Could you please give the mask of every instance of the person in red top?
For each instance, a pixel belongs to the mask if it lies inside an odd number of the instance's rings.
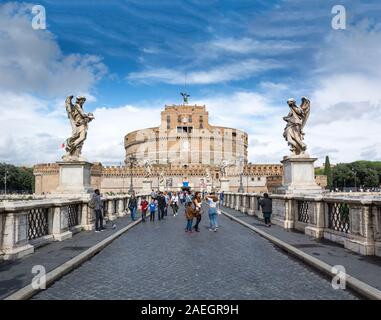
[[[142,220],[142,222],[145,222],[146,215],[149,203],[148,202],[146,199],[146,197],[143,197],[141,203]]]

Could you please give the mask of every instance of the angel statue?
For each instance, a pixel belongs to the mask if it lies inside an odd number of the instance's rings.
[[[206,183],[210,183],[211,177],[211,173],[209,168],[208,167],[205,171],[204,179]]]
[[[225,178],[227,174],[226,169],[228,166],[228,161],[226,160],[222,160],[219,166],[219,167],[222,179],[223,178]]]
[[[152,164],[151,160],[147,159],[144,162],[145,178],[149,178],[152,174]]]
[[[72,103],[73,96],[68,96],[65,101],[67,113],[72,127],[72,133],[71,137],[67,139],[65,145],[66,155],[61,158],[66,161],[79,161],[83,160],[81,157],[81,153],[84,142],[87,137],[88,123],[92,121],[94,117],[92,113],[85,114],[83,110],[83,106],[87,98],[81,96],[77,97],[74,106]]]
[[[181,91],[181,96],[182,94],[184,104],[188,104],[188,99],[190,96],[190,95],[186,93],[182,93]]]
[[[296,104],[295,99],[290,99],[286,102],[290,108],[289,114],[282,119],[287,122],[283,135],[288,144],[293,155],[297,155],[304,154],[306,149],[307,149],[307,145],[303,142],[304,138],[304,134],[303,129],[308,118],[310,113],[310,100],[305,97],[301,99],[302,103],[299,108]]]
[[[165,176],[164,170],[161,170],[159,174],[159,184],[162,185],[164,184]]]

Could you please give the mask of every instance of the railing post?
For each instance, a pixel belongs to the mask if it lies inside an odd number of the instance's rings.
[[[114,197],[110,198],[105,200],[108,202],[107,212],[107,216],[109,221],[113,221],[117,219],[117,217],[115,213],[116,211],[114,207]]]
[[[247,195],[248,194],[244,193],[242,195],[241,193],[242,205],[240,206],[240,210],[242,213],[246,213],[248,212],[247,203]]]
[[[239,211],[240,207],[240,200],[241,194],[235,194],[235,204],[234,209],[237,211]]]
[[[63,201],[56,201],[53,206],[51,210],[52,210],[52,218],[53,216],[52,229],[53,239],[57,241],[62,241],[68,239],[72,237],[72,232],[68,230],[68,206],[64,204],[66,203]]]
[[[294,227],[294,219],[295,213],[294,211],[295,207],[294,205],[295,201],[292,197],[288,197],[286,196],[284,200],[284,206],[285,204],[284,210],[285,208],[284,223],[284,228],[287,229],[293,229]]]
[[[323,197],[321,196],[317,196],[312,200],[314,201],[308,202],[313,205],[313,210],[312,210],[314,217],[311,217],[311,220],[313,220],[315,224],[305,227],[305,234],[318,239],[323,238],[324,234],[325,222],[325,205],[323,201]]]
[[[362,220],[364,233],[363,235],[366,241],[362,243],[360,250],[361,254],[368,255],[374,255],[375,253],[375,243],[373,227],[372,222],[372,214],[371,207],[372,201],[362,200],[361,202],[363,206],[362,209]]]
[[[119,217],[122,217],[126,215],[124,207],[124,201],[123,197],[117,200],[118,202],[118,208],[117,213]]]
[[[254,194],[248,194],[247,198],[248,200],[248,209],[247,211],[248,215],[253,216],[255,212],[254,207]]]
[[[81,225],[84,230],[89,231],[94,230],[95,228],[95,211],[88,206],[89,200],[87,199],[82,202],[81,215]]]
[[[28,243],[28,211],[24,210],[19,212],[5,209],[5,213],[2,214],[2,221],[4,229],[2,231],[2,238],[0,243],[1,245],[0,247],[4,254],[3,257],[4,260],[13,260],[25,256],[34,252],[34,247]]]

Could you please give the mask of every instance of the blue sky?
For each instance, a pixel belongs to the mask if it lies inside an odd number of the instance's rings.
[[[335,163],[360,159],[381,160],[380,129],[381,73],[381,5],[379,1],[245,0],[182,1],[178,0],[90,1],[47,0],[37,2],[45,7],[47,16],[47,30],[34,30],[30,27],[32,2],[0,2],[0,70],[3,76],[0,80],[0,93],[8,99],[0,105],[1,124],[5,133],[0,140],[0,161],[28,164],[58,160],[62,153],[59,147],[70,131],[62,105],[66,95],[86,94],[90,98],[85,109],[95,113],[96,120],[90,130],[84,153],[90,160],[112,164],[123,161],[123,135],[132,130],[158,125],[161,110],[165,104],[180,103],[186,76],[192,103],[206,104],[213,124],[240,128],[248,132],[250,137],[250,161],[260,163],[278,163],[288,151],[282,136],[284,125],[282,118],[287,112],[286,100],[291,97],[298,99],[305,95],[312,99],[312,114],[306,129],[306,140],[311,155],[318,157],[320,162],[327,153]],[[332,7],[338,4],[344,5],[347,12],[347,30],[335,30],[331,27]],[[24,153],[26,147],[32,152]]]

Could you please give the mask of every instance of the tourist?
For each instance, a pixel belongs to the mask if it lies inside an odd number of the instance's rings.
[[[154,221],[155,220],[155,216],[156,206],[157,208],[156,200],[154,199],[152,199],[150,204],[149,205],[150,217],[150,221]]]
[[[223,190],[220,194],[220,204],[222,207],[224,200],[224,192]]]
[[[186,229],[185,227],[185,232],[193,233],[192,228],[194,215],[194,211],[192,207],[192,202],[186,202],[185,205],[185,215],[187,220]]]
[[[159,192],[158,197],[157,195],[158,207],[158,219],[159,221],[165,218],[164,217],[164,216],[166,204],[166,200],[162,192]]]
[[[95,213],[95,232],[99,232],[104,230],[103,223],[103,212],[102,214],[103,206],[103,202],[102,202],[99,189],[96,189],[89,204],[90,208],[93,208]]]
[[[128,207],[131,213],[131,217],[132,221],[134,221],[136,220],[137,204],[137,199],[135,195],[135,193],[133,193],[129,201]]]
[[[266,193],[264,193],[264,198],[262,198],[259,200],[259,204],[262,208],[262,210],[265,222],[266,227],[271,227],[271,223],[272,205],[272,199],[270,199],[268,194]]]
[[[209,207],[208,212],[210,223],[209,231],[214,231],[215,233],[218,229],[217,214],[217,208],[218,198],[213,191],[210,195],[205,197],[205,199],[207,202]]]
[[[193,200],[193,204],[194,214],[196,218],[196,223],[194,227],[195,231],[198,232],[199,232],[199,224],[201,220],[202,216],[202,200],[200,192],[196,192]]]
[[[181,205],[184,203],[184,193],[182,192],[179,193],[179,198]]]
[[[171,201],[170,193],[165,192],[165,197],[164,195],[165,200],[165,204],[164,215],[167,216],[168,209],[169,205],[170,207]]]
[[[173,212],[173,216],[176,216],[177,214],[178,208],[178,204],[179,198],[177,194],[178,193],[173,193],[171,200],[171,207]]]
[[[146,199],[146,197],[143,197],[141,203],[142,220],[142,222],[145,222],[146,215],[149,203],[148,202]]]
[[[155,189],[152,189],[151,196],[152,199],[156,200],[157,195],[155,191],[153,190]]]

